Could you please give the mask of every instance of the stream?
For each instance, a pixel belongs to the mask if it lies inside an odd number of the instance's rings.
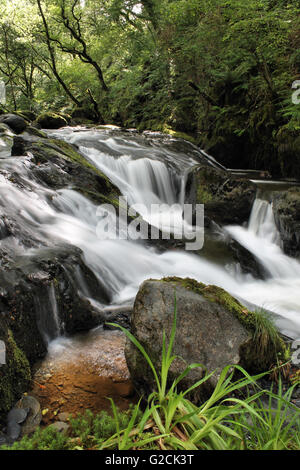
[[[277,324],[282,333],[292,338],[300,338],[300,262],[283,254],[280,245],[280,238],[275,225],[270,198],[269,181],[262,190],[260,182],[248,227],[234,226],[223,227],[224,237],[228,233],[253,254],[268,274],[267,279],[261,280],[240,272],[232,262],[222,266],[216,261],[212,262],[203,255],[179,250],[160,253],[149,247],[126,240],[99,240],[95,235],[96,220],[95,216],[96,208],[88,201],[73,191],[63,190],[57,197],[57,205],[61,211],[54,213],[52,222],[43,227],[51,237],[60,237],[82,249],[87,263],[106,286],[112,294],[112,305],[131,304],[141,283],[146,279],[168,276],[190,277],[207,284],[214,284],[224,288],[235,296],[257,306],[274,312]],[[69,128],[57,131],[50,131],[51,135],[77,145],[82,155],[108,176],[127,198],[130,205],[141,203],[150,210],[152,204],[183,205],[185,176],[190,168],[198,163],[196,149],[188,155],[181,152],[170,151],[159,139],[155,146],[147,146],[143,140],[136,136],[117,136],[113,133],[96,130],[75,130]],[[142,217],[149,220],[147,211]],[[280,184],[274,184],[275,188],[280,189]],[[160,222],[164,227],[163,214]]]
[[[110,233],[99,232],[99,210],[95,204],[78,192],[67,187],[61,190],[54,191],[41,185],[32,175],[30,167],[30,156],[13,158],[2,149],[0,157],[1,170],[17,175],[23,187],[14,185],[11,180],[0,175],[1,212],[17,219],[28,236],[40,241],[41,245],[49,247],[70,244],[82,250],[84,263],[88,266],[108,294],[109,304],[102,304],[94,298],[80,271],[74,267],[78,293],[92,304],[93,308],[102,311],[120,308],[131,308],[139,287],[144,280],[169,276],[190,277],[206,284],[213,284],[221,287],[254,308],[263,308],[273,312],[276,323],[281,332],[292,339],[300,338],[300,262],[285,255],[280,247],[280,237],[275,225],[271,200],[272,191],[280,190],[282,185],[258,182],[257,197],[247,226],[222,226],[219,236],[225,240],[229,235],[254,255],[266,273],[264,280],[254,278],[251,274],[244,274],[235,261],[209,256],[206,250],[195,253],[178,248],[159,250],[153,245],[139,241],[113,238]],[[147,137],[114,129],[87,129],[78,127],[46,132],[51,137],[61,139],[78,147],[81,154],[111,180],[127,198],[130,206],[139,207],[142,217],[153,225],[174,233],[185,224],[182,217],[182,208],[185,201],[185,188],[188,171],[199,162],[198,158],[200,150],[190,144],[186,147],[183,143],[173,146],[163,136],[149,133]],[[66,350],[76,352],[82,345],[82,339],[65,337],[63,326],[60,322],[58,308],[54,290],[50,286],[47,301],[42,302],[37,299],[37,308],[44,310],[42,317],[44,321],[40,325],[47,340],[50,357],[52,362],[63,356]],[[38,252],[39,248],[19,245],[14,238],[0,236],[1,248],[10,253],[22,263]],[[121,361],[114,349],[113,358],[106,349],[104,370],[111,363]],[[100,349],[104,329],[98,328],[93,333],[93,350],[98,331]],[[165,210],[149,213],[153,204],[165,204]],[[168,208],[171,204],[175,207],[171,227]],[[127,381],[128,374],[124,367],[121,373]],[[212,165],[218,164],[208,156]]]

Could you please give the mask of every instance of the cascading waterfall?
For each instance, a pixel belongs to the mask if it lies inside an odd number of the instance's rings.
[[[35,297],[36,310],[37,314],[39,328],[42,333],[47,344],[49,344],[63,333],[63,325],[61,325],[59,318],[58,306],[57,304],[54,284],[52,283],[47,289],[44,295]]]
[[[300,288],[300,264],[298,260],[289,257],[284,254],[280,245],[280,236],[276,226],[275,222],[270,194],[258,192],[247,228],[236,226],[225,227],[231,236],[252,253],[268,274],[268,278],[264,281],[257,281],[249,282],[241,286],[240,295],[247,300],[279,314],[283,316],[278,319],[278,325],[284,333],[291,337],[299,337],[299,327],[300,317],[299,313],[300,305],[298,291]]]
[[[69,189],[53,191],[43,186],[31,175],[28,157],[2,159],[2,168],[14,171],[27,189],[15,187],[6,177],[0,181],[0,211],[18,219],[27,235],[39,240],[41,246],[52,246],[67,243],[82,249],[84,261],[110,295],[112,307],[131,305],[140,285],[145,279],[169,276],[190,277],[207,284],[219,285],[234,295],[251,303],[268,309],[278,314],[277,323],[283,332],[293,338],[300,337],[300,262],[284,255],[278,243],[278,236],[272,214],[271,203],[261,197],[256,200],[248,227],[225,227],[226,231],[253,254],[264,267],[269,276],[266,280],[259,280],[237,271],[234,276],[225,266],[218,265],[198,254],[181,250],[174,250],[158,253],[154,247],[128,240],[112,239],[108,236],[101,240],[97,231],[98,218],[96,205],[76,191]],[[113,181],[132,204],[143,203],[146,208],[143,218],[147,219],[152,204],[176,204],[182,208],[184,185],[182,181],[189,168],[197,163],[195,158],[167,150],[159,150],[133,140],[112,137],[95,130],[78,132],[71,129],[63,129],[50,134],[78,145],[83,155]],[[75,270],[74,278],[78,281],[78,289],[96,308],[106,308],[93,299],[80,273]],[[21,256],[28,257],[38,249],[15,246],[13,239],[4,239],[1,244],[11,244],[11,248]],[[55,335],[61,334],[61,327],[54,322],[58,315],[51,290],[49,297],[50,310],[47,314],[53,317],[52,324],[58,326]],[[178,211],[178,217],[182,222],[182,211]]]

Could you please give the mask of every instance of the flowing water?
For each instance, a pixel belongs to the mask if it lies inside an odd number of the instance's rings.
[[[59,191],[52,191],[40,185],[33,177],[30,168],[30,157],[9,158],[5,155],[0,162],[3,172],[16,173],[23,185],[22,189],[4,176],[0,179],[1,211],[20,220],[28,236],[38,240],[42,246],[56,246],[67,242],[81,249],[85,262],[109,293],[111,306],[131,305],[141,283],[148,278],[161,278],[167,276],[192,277],[202,282],[220,286],[239,298],[275,313],[276,321],[282,332],[292,338],[300,338],[300,262],[286,256],[281,249],[279,235],[276,229],[269,194],[260,191],[254,205],[248,227],[232,226],[223,228],[224,235],[229,234],[253,254],[268,274],[265,280],[259,280],[232,267],[232,263],[222,265],[207,258],[202,254],[179,250],[168,250],[163,253],[144,243],[121,239],[110,239],[109,234],[99,239],[97,207],[89,200],[69,187]],[[144,204],[143,217],[152,223],[174,231],[182,223],[182,207],[185,197],[185,185],[187,173],[198,162],[199,150],[188,144],[179,149],[162,138],[151,134],[147,138],[128,133],[105,130],[92,130],[67,128],[57,131],[49,131],[50,135],[77,145],[85,158],[107,175],[128,199],[129,205]],[[21,258],[32,256],[39,248],[25,248],[12,239],[3,238],[0,244]],[[176,204],[175,228],[167,225],[168,213],[150,214],[151,204]],[[50,288],[48,307],[52,318],[50,339],[60,334],[62,326],[58,324],[57,306]],[[109,306],[101,305],[92,297],[86,284],[79,271],[74,267],[79,290],[93,305],[102,309]]]

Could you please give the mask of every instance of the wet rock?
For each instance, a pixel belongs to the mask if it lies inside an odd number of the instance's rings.
[[[198,254],[207,258],[218,264],[236,266],[237,264],[242,272],[246,274],[251,274],[254,278],[261,279],[266,279],[268,276],[263,267],[252,253],[231,237],[229,233],[223,228],[208,219],[205,229],[205,241],[203,249]]]
[[[0,272],[0,284],[4,290],[0,294],[0,310],[6,318],[15,338],[29,360],[31,364],[45,355],[48,340],[54,339],[57,335],[64,332],[70,334],[87,330],[105,322],[105,316],[100,314],[79,291],[76,273],[88,285],[92,297],[100,303],[109,303],[110,297],[93,273],[84,263],[81,250],[72,246],[66,246],[52,248],[46,247],[33,251],[32,255],[19,258],[17,262],[13,261],[8,262],[8,266]],[[56,307],[61,331],[57,331],[57,321],[52,309]]]
[[[30,135],[43,138],[47,138],[47,134],[41,130],[36,128],[32,126],[28,126],[26,130],[26,132]]]
[[[294,187],[285,192],[275,193],[273,201],[273,208],[276,225],[281,237],[283,249],[288,256],[300,256],[300,187]]]
[[[39,426],[41,422],[42,418],[41,408],[39,403],[34,397],[30,396],[24,396],[16,403],[15,408],[20,410],[20,412],[26,412],[26,420],[22,421],[21,432],[21,436],[32,434]]]
[[[91,122],[95,122],[96,120],[97,119],[94,111],[86,107],[75,107],[71,114],[73,120],[74,119],[75,121],[84,122],[88,121]]]
[[[255,315],[249,311],[222,289],[214,286],[206,286],[192,280],[171,278],[160,281],[150,280],[143,283],[137,295],[131,320],[132,333],[145,349],[157,370],[161,368],[162,339],[163,331],[166,332],[167,342],[169,341],[174,315],[174,297],[176,288],[177,310],[177,328],[175,340],[174,353],[178,357],[171,366],[169,378],[170,383],[181,374],[189,364],[195,363],[202,364],[201,368],[193,369],[181,383],[179,388],[185,390],[194,384],[203,377],[204,371],[203,367],[214,374],[208,381],[190,395],[194,402],[198,402],[207,397],[211,392],[216,384],[222,369],[229,364],[241,364],[250,371],[267,370],[276,358],[277,352],[271,349],[267,355],[253,340],[254,319]],[[135,388],[141,394],[148,396],[155,387],[153,373],[140,352],[131,341],[127,340],[125,351],[127,362]],[[278,339],[278,351],[283,350],[284,344]]]
[[[14,408],[8,413],[7,422],[7,437],[10,442],[13,442],[17,440],[21,435],[21,431],[22,429],[21,424],[25,421],[27,417],[29,412],[29,408],[23,409]]]
[[[269,275],[253,254],[239,243],[235,240],[231,239],[229,243],[229,247],[233,254],[235,261],[239,263],[240,266],[243,273],[251,274],[254,278],[259,279],[266,279]]]
[[[102,305],[111,302],[110,294],[102,287],[101,282],[87,266],[81,250],[69,245],[62,245],[46,236],[42,238],[36,229],[36,224],[24,224],[17,206],[6,204],[4,208],[4,213],[0,220],[0,238],[3,242],[0,248],[1,267],[0,276],[0,339],[8,343],[7,355],[9,364],[0,368],[0,420],[27,389],[30,378],[30,366],[46,354],[48,342],[61,333],[70,334],[88,330],[106,322],[106,316],[86,299],[90,296]],[[22,135],[14,136],[5,123],[0,123],[0,130],[11,139],[14,137],[13,155],[26,156],[20,162],[12,160],[12,169],[27,165],[24,174],[20,171],[9,172],[5,167],[0,169],[0,175],[18,190],[31,191],[30,181],[38,183],[48,191],[49,197],[55,208],[55,190],[68,187],[81,192],[87,197],[98,203],[107,203],[111,200],[118,207],[119,190],[99,171],[85,160],[77,151],[75,147],[64,142],[27,132]],[[88,296],[78,288],[81,281],[89,289]]]
[[[205,215],[208,224],[211,220],[218,224],[224,225],[237,224],[241,225],[249,220],[256,193],[256,188],[254,184],[247,180],[233,176],[228,172],[222,169],[207,165],[202,164],[193,168],[189,174],[187,182],[188,194],[188,203],[205,205]]]
[[[11,130],[17,134],[20,134],[25,131],[26,128],[28,124],[26,120],[20,116],[13,114],[6,114],[1,116],[0,117],[0,123],[3,123],[9,126]]]
[[[35,124],[37,124],[40,128],[49,129],[58,129],[62,127],[64,127],[68,125],[68,121],[62,115],[51,112],[46,113],[42,114],[36,119]]]
[[[91,164],[87,162],[75,147],[65,142],[54,139],[42,138],[37,136],[25,134],[14,139],[13,155],[18,156],[27,154],[32,156],[32,172],[35,178],[42,184],[47,186],[52,189],[56,190],[68,187],[78,191],[94,202],[100,204],[109,202],[114,205],[119,209],[118,202],[118,198],[121,194],[118,188],[113,185],[108,178]]]
[[[14,136],[12,149],[11,151],[11,155],[14,156],[21,156],[25,155],[26,149],[25,145],[24,140],[21,136]]]

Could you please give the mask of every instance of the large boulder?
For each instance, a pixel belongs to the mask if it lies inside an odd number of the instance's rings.
[[[42,113],[36,120],[34,124],[41,128],[46,129],[58,129],[64,127],[68,125],[68,120],[63,116],[59,114],[52,112]]]
[[[300,187],[292,187],[288,191],[275,194],[273,202],[273,208],[276,225],[279,231],[281,237],[283,248],[286,254],[292,256],[300,256]]]
[[[189,174],[187,182],[188,194],[188,198],[187,203],[198,204],[205,204],[206,225],[211,221],[221,225],[240,224],[248,221],[250,216],[253,204],[256,194],[256,186],[249,181],[232,175],[225,170],[208,165],[200,164],[192,169]]]
[[[119,189],[111,183],[109,179],[99,170],[85,159],[78,151],[76,147],[63,141],[56,139],[45,138],[40,135],[24,135],[20,136],[15,136],[12,151],[13,156],[31,155],[33,163],[32,168],[32,172],[35,178],[42,184],[52,189],[56,190],[68,187],[78,191],[88,198],[99,204],[108,202],[115,205],[118,210],[118,199],[121,194]]]
[[[10,127],[10,129],[17,134],[20,134],[25,131],[26,128],[28,124],[26,120],[22,117],[14,114],[6,114],[1,116],[0,117],[0,123],[6,124],[6,125]]]
[[[215,374],[202,387],[195,390],[191,397],[196,403],[206,398],[215,386],[221,371],[225,366],[237,364],[241,365],[251,372],[265,371],[276,362],[278,354],[284,354],[285,347],[279,336],[275,342],[267,341],[264,348],[259,343],[259,338],[254,339],[254,335],[256,320],[256,314],[249,311],[235,299],[222,289],[214,286],[208,286],[189,279],[170,278],[159,281],[155,280],[149,280],[143,283],[137,295],[131,320],[132,333],[145,349],[158,372],[161,366],[163,330],[169,342],[174,314],[174,301],[176,292],[177,310],[177,328],[175,340],[174,353],[178,357],[171,367],[169,377],[170,382],[177,378],[189,364],[196,363],[203,364],[202,368],[194,369],[181,383],[180,388],[185,390],[203,377],[204,368]],[[152,371],[141,353],[131,341],[127,340],[125,353],[127,362],[135,388],[141,394],[148,396],[155,387]]]

